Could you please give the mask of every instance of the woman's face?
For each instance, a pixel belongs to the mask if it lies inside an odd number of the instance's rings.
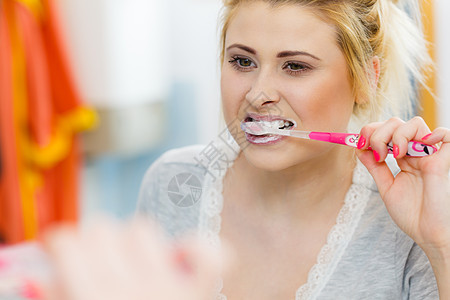
[[[265,120],[288,119],[296,122],[298,130],[336,132],[345,132],[351,116],[354,102],[351,83],[349,79],[346,60],[337,43],[334,27],[313,14],[313,10],[297,5],[287,5],[274,8],[261,1],[241,5],[231,22],[226,34],[224,59],[221,76],[221,87],[224,116],[229,129],[236,141],[240,143],[247,160],[257,167],[269,170],[281,170],[316,158],[322,160],[332,156],[330,152],[336,152],[339,146],[326,143],[298,139],[290,137],[277,138],[248,136],[238,127],[243,120]]]

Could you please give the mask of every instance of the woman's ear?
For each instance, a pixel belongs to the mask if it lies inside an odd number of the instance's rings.
[[[372,88],[375,90],[378,84],[380,73],[380,60],[378,56],[374,56],[372,59],[372,66],[373,70],[372,74]]]
[[[370,84],[371,90],[361,98],[357,96],[355,100],[355,104],[363,105],[364,104],[368,102],[370,98],[370,95],[372,95],[376,94],[376,91],[378,84],[380,73],[380,60],[378,56],[373,56],[372,61],[372,68],[368,71],[370,71],[369,77],[370,75]]]

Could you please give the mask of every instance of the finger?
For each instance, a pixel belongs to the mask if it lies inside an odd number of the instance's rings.
[[[450,143],[450,129],[442,127],[439,127],[434,130],[429,134],[426,135],[419,140],[423,141],[424,143],[431,144],[436,144],[441,142],[444,143]]]
[[[373,133],[378,128],[384,124],[381,122],[377,122],[366,125],[362,128],[359,135],[358,145],[358,149],[362,150],[366,150],[369,147],[370,143],[370,139]]]
[[[388,191],[394,182],[394,177],[388,166],[385,162],[377,162],[370,150],[364,151],[357,151],[358,158],[365,166],[374,179],[377,186],[380,194],[383,199],[385,194]]]
[[[210,299],[220,278],[229,262],[229,249],[222,242],[221,249],[212,246],[202,239],[192,238],[187,238],[178,244],[176,252],[175,252],[178,257],[177,261],[182,267],[183,276],[189,276],[193,281],[192,287],[197,293],[199,297],[195,299]]]
[[[59,289],[55,284],[51,284],[47,283],[48,284],[40,284],[40,286],[42,293],[42,299],[45,300],[55,300],[66,299],[61,291],[57,290]]]
[[[97,299],[123,299],[129,297],[133,299],[139,299],[135,288],[136,284],[134,274],[135,270],[130,262],[130,258],[134,255],[126,250],[127,238],[127,233],[123,224],[111,218],[101,217],[97,217],[94,223],[90,225],[86,231],[83,231],[81,235],[84,248],[81,251],[85,251],[86,263],[89,267],[90,276],[96,280],[97,290],[96,295]],[[119,281],[122,284],[118,285]]]
[[[381,162],[385,160],[387,156],[388,152],[388,145],[391,141],[393,136],[394,131],[399,127],[405,123],[405,122],[398,118],[391,118],[382,125],[375,130],[370,139],[370,147],[372,148],[374,156],[376,161]]]
[[[162,282],[169,280],[173,280],[174,269],[171,254],[172,250],[169,243],[169,240],[156,222],[152,222],[142,219],[136,219],[126,228],[125,237],[123,245],[124,251],[129,259],[129,263],[133,266],[133,272],[138,276],[132,276],[142,280],[143,285],[157,285]]]
[[[450,129],[441,127],[436,129],[430,134],[426,136],[421,139],[425,144],[431,145],[435,145],[439,143],[442,143],[438,152],[432,156],[436,155],[443,158],[441,163],[439,165],[439,172],[447,172],[450,167]]]
[[[392,139],[394,150],[394,157],[399,159],[403,157],[407,154],[408,148],[408,143],[412,140],[419,140],[431,132],[429,128],[425,122],[421,117],[415,117],[403,124],[398,127],[393,134]]]
[[[82,250],[80,238],[76,229],[72,227],[57,227],[46,233],[43,240],[43,244],[48,254],[55,273],[54,281],[48,290],[50,299],[58,298],[67,300],[90,299],[95,297],[95,287],[86,266],[86,258]],[[81,285],[82,289],[79,288]]]

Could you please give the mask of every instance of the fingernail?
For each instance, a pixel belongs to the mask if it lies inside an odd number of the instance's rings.
[[[380,158],[380,156],[378,152],[374,150],[373,149],[373,154],[376,161],[379,162]]]
[[[0,270],[4,268],[8,267],[8,263],[7,261],[0,258]]]
[[[366,140],[364,136],[362,135],[360,135],[358,141],[357,145],[357,149],[361,149],[365,146]]]
[[[429,138],[432,134],[433,133],[430,133],[428,134],[423,137],[422,136],[422,140],[425,140]]]
[[[182,271],[189,274],[190,273],[192,273],[192,268],[188,262],[187,259],[187,253],[180,249],[178,249],[175,254],[175,261]]]
[[[399,154],[399,149],[398,145],[394,145],[393,148],[393,153],[395,159]]]
[[[42,294],[38,286],[34,283],[30,281],[26,281],[23,287],[21,292],[21,296],[27,299],[43,299]]]

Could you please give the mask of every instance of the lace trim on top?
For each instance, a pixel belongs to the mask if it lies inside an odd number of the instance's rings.
[[[308,274],[308,279],[306,283],[299,287],[294,298],[297,300],[315,299],[320,293],[334,271],[344,252],[350,241],[364,211],[374,185],[370,175],[363,165],[358,161],[354,170],[352,183],[346,195],[344,204],[339,213],[335,224],[330,231],[327,237],[327,242],[321,249],[318,255],[316,263],[310,270]],[[214,247],[220,247],[221,214],[223,206],[223,179],[226,172],[222,170],[222,174],[217,171],[215,180],[208,178],[205,179],[205,185],[207,188],[203,198],[199,223],[200,234]],[[228,298],[221,293],[223,286],[223,279],[218,279],[214,292],[213,290],[214,299],[221,300],[225,300]],[[237,145],[233,145],[233,151],[225,145],[224,151],[228,153],[229,157],[233,157],[233,162],[237,156],[238,150]],[[228,166],[228,168],[232,166],[231,162]]]

